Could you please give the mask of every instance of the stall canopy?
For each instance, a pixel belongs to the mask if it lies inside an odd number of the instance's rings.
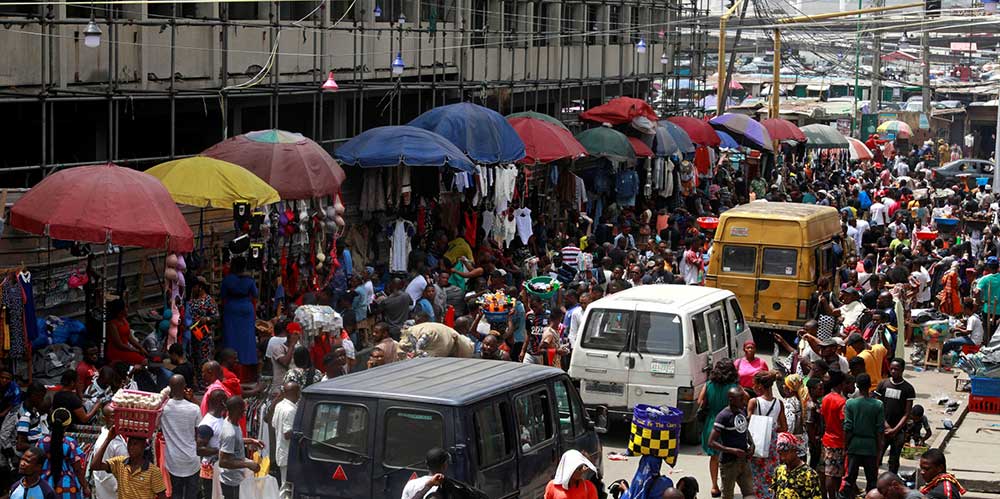
[[[850,158],[853,160],[869,160],[873,159],[872,151],[862,142],[860,140],[848,137]]]
[[[265,182],[248,170],[235,164],[205,156],[195,156],[163,163],[149,169],[145,172],[160,180],[167,189],[176,203],[205,208],[211,207],[215,208],[230,209],[237,200],[249,201],[251,206],[255,207],[280,201],[279,193]]]
[[[525,157],[519,162],[527,164],[547,163],[564,159],[574,159],[587,155],[587,150],[569,131],[550,122],[532,118],[523,117],[507,119],[525,144]]]
[[[653,152],[648,145],[647,145],[640,139],[636,137],[627,137],[637,157],[647,158],[655,156]]]
[[[601,157],[617,162],[635,162],[636,156],[634,149],[627,136],[609,127],[603,126],[586,130],[576,135],[576,139],[584,146],[590,156]]]
[[[849,143],[845,137],[834,128],[827,125],[817,124],[812,124],[801,127],[800,129],[807,138],[807,147],[814,148],[847,148]]]
[[[514,118],[531,118],[541,120],[558,126],[564,129],[569,130],[564,123],[556,118],[545,114],[533,111],[525,111],[510,114],[505,117],[509,120],[508,121]]]
[[[194,246],[193,233],[167,189],[157,178],[142,172],[108,163],[103,165],[82,166],[59,171],[45,178],[18,200],[11,208],[10,219],[11,226],[27,232],[62,240],[162,249],[174,252],[191,252]]]
[[[721,141],[710,124],[697,118],[689,117],[669,117],[668,121],[680,127],[689,137],[692,143],[699,145],[711,147],[716,147],[720,145]]]
[[[727,132],[737,143],[754,149],[772,151],[773,149],[772,139],[766,128],[759,122],[743,114],[731,113],[725,113],[710,120],[711,126],[716,129]]]
[[[659,126],[666,130],[669,135],[673,140],[681,154],[693,154],[696,148],[687,133],[679,126],[667,120],[659,121]]]
[[[653,146],[654,153],[658,156],[664,157],[671,156],[675,154],[680,154],[680,150],[676,142],[669,132],[666,127],[658,125],[656,129],[656,133],[654,137]]]
[[[653,109],[646,101],[630,97],[617,97],[604,104],[585,111],[579,115],[580,119],[600,123],[607,123],[615,125],[619,124],[630,123],[635,117],[643,116],[655,123],[659,119]]]
[[[771,118],[760,121],[767,130],[772,140],[779,141],[792,141],[801,143],[806,141],[806,137],[796,125],[787,120],[779,118]]]
[[[343,170],[332,157],[320,145],[298,133],[273,129],[251,132],[227,139],[203,151],[202,155],[230,162],[246,168],[276,189],[283,200],[297,200],[338,194],[345,177]]]
[[[346,142],[335,151],[336,158],[346,164],[358,166],[362,168],[380,168],[401,166],[420,167],[449,167],[456,170],[467,172],[474,172],[474,165],[462,151],[447,139],[431,131],[411,126],[384,126],[367,130]]]
[[[720,148],[733,149],[739,149],[740,145],[730,134],[724,131],[720,130],[715,130],[721,141]]]
[[[525,157],[525,145],[518,135],[502,115],[492,110],[475,104],[463,102],[439,107],[429,110],[411,121],[408,125],[432,131],[449,140],[475,162],[485,164],[512,163]]]
[[[896,120],[890,120],[880,124],[877,129],[878,134],[893,134],[896,139],[909,139],[912,135],[912,130],[910,126],[904,122]]]

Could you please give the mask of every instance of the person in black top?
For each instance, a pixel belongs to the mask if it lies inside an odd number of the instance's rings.
[[[182,346],[178,343],[174,343],[169,347],[167,352],[174,367],[172,372],[184,377],[188,387],[196,387],[195,380],[195,372],[193,367],[187,360]]]
[[[720,475],[722,483],[721,490],[723,499],[733,499],[735,485],[739,484],[741,493],[744,497],[755,494],[748,459],[753,455],[754,445],[748,434],[748,421],[744,391],[738,387],[734,387],[729,390],[729,406],[720,411],[715,420],[714,427],[709,437],[708,446],[720,451]]]
[[[900,455],[906,441],[905,427],[916,395],[914,387],[902,377],[905,369],[905,360],[896,357],[889,364],[889,377],[881,381],[873,394],[883,402],[885,414],[885,433],[884,446],[881,452],[882,457],[889,450],[888,470],[898,474],[900,463]]]
[[[102,402],[95,403],[91,408],[89,412],[84,409],[84,405],[77,389],[78,375],[75,369],[70,369],[63,373],[60,384],[60,390],[53,395],[51,409],[53,411],[58,408],[65,408],[72,414],[74,423],[86,423],[90,421],[102,410],[104,403]]]

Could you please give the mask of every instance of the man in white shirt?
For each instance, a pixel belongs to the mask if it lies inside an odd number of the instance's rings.
[[[201,460],[200,486],[202,491],[202,497],[207,498],[213,497],[213,480],[214,468],[218,460],[220,436],[224,424],[226,393],[222,390],[215,390],[209,394],[208,405],[208,411],[198,424],[197,433],[197,453]]]
[[[117,499],[118,484],[114,475],[106,471],[91,471],[94,483],[92,490],[94,499]],[[104,455],[104,461],[107,462],[112,458],[120,456],[128,456],[127,443],[121,435],[116,435],[108,445]],[[95,444],[95,448],[101,448],[110,435],[110,427],[113,421],[113,411],[110,406],[106,406],[102,409],[106,426],[102,430]],[[88,460],[88,470],[91,464]]]
[[[288,371],[292,366],[292,354],[301,337],[303,331],[301,325],[297,322],[291,322],[283,326],[279,323],[276,330],[277,335],[269,339],[267,344],[265,355],[271,362],[274,382],[272,392],[277,392]]]
[[[848,220],[849,227],[852,227],[857,230],[853,237],[854,237],[856,244],[859,258],[863,255],[862,246],[863,235],[869,230],[870,226],[868,222],[857,217],[853,217]]]
[[[888,207],[880,201],[876,201],[869,207],[870,223],[871,226],[883,226],[887,224],[889,220]]]
[[[248,476],[243,470],[249,470],[253,473],[257,473],[261,469],[258,463],[246,457],[246,448],[258,449],[262,447],[259,441],[252,439],[244,438],[239,423],[246,411],[246,404],[241,396],[233,396],[226,401],[227,417],[222,426],[219,444],[220,481],[223,499],[239,499],[239,486]]]
[[[173,499],[198,499],[200,461],[197,455],[195,434],[198,423],[201,418],[200,407],[186,399],[187,389],[185,378],[181,375],[174,375],[169,379],[170,398],[164,406],[160,422],[160,427],[165,439],[165,463],[169,474]]]
[[[282,390],[283,399],[275,407],[272,419],[272,426],[275,432],[275,464],[279,467],[282,485],[286,480],[288,460],[292,426],[300,396],[300,386],[294,382],[284,383]]]
[[[437,490],[444,480],[450,458],[450,454],[442,448],[435,447],[429,450],[426,455],[426,464],[430,473],[422,477],[415,478],[409,481],[404,488],[400,499],[423,499]]]

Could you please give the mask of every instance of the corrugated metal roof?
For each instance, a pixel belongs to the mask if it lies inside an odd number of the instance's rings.
[[[309,386],[303,392],[308,395],[332,395],[383,399],[404,400],[450,406],[463,406],[502,392],[518,388],[540,380],[563,374],[558,368],[511,362],[476,359],[446,358],[420,358],[409,360],[399,361]]]

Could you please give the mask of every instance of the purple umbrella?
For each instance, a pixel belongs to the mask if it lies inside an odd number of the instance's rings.
[[[770,135],[765,127],[757,121],[745,115],[733,113],[726,113],[709,121],[710,124],[713,128],[727,132],[740,144],[751,148],[760,150],[773,151],[772,141]]]

